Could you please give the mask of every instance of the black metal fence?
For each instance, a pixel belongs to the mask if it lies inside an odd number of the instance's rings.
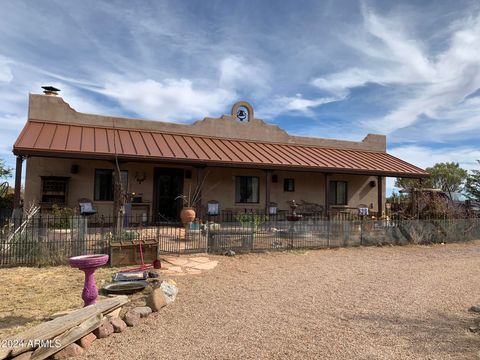
[[[231,250],[238,252],[268,251],[394,244],[392,245],[459,242],[480,239],[480,219],[408,220],[366,220],[339,218],[327,220],[320,217],[303,218],[298,221],[289,221],[284,217],[266,217],[254,214],[220,222],[212,220],[204,222],[193,222],[186,226],[176,222],[147,223],[140,217],[125,218],[120,222],[113,218],[103,217],[59,216],[38,214],[27,221],[8,218],[0,220],[0,267],[15,266],[35,266],[65,264],[71,256],[98,253],[111,254],[111,259],[137,265],[140,261],[139,255],[140,249],[146,263],[162,254],[198,253],[202,252],[221,253]]]

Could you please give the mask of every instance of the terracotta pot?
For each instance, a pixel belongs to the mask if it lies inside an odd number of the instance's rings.
[[[183,224],[186,224],[193,221],[195,219],[196,215],[195,211],[193,207],[184,207],[181,211],[180,213],[180,217]]]

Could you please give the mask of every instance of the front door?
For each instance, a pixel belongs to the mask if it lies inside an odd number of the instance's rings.
[[[155,168],[154,177],[154,187],[153,191],[154,197],[153,203],[154,211],[154,221],[178,221],[182,205],[182,200],[180,199],[175,200],[178,196],[183,194],[183,183],[184,173],[183,169],[163,168]]]

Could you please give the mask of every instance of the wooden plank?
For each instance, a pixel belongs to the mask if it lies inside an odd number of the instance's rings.
[[[111,311],[127,303],[129,298],[126,296],[116,296],[118,297],[101,300],[95,304],[74,311],[69,314],[41,324],[17,335],[9,342],[13,344],[24,344],[24,346],[13,346],[0,349],[0,359],[4,359],[10,356],[14,356],[30,350],[34,348],[31,340],[49,340],[78,325],[93,316]]]
[[[59,346],[44,347],[40,347],[35,350],[32,355],[30,359],[33,360],[41,360],[46,358],[61,350],[67,346],[93,331],[101,325],[103,316],[102,314],[98,314],[91,317],[79,325],[74,327],[57,337],[53,339],[52,344],[53,345],[59,344]]]

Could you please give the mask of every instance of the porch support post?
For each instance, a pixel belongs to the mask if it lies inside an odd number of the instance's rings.
[[[196,185],[199,189],[199,194],[197,206],[196,212],[197,210],[197,217],[203,217],[202,211],[202,185],[206,185],[204,183],[202,184],[203,179],[204,181],[205,173],[205,167],[203,166],[198,166],[197,168],[196,166],[197,172]]]
[[[19,154],[16,158],[15,181],[14,198],[14,202],[13,217],[16,219],[20,219],[21,214],[22,212],[20,207],[21,191],[21,185],[22,169],[24,157],[20,155]]]
[[[270,201],[271,183],[271,170],[265,170],[265,215],[268,216],[269,214]]]
[[[325,207],[325,215],[328,219],[330,214],[329,207],[330,201],[329,197],[330,191],[330,182],[331,174],[325,172],[324,177],[325,184],[324,188],[325,192],[324,196],[325,204],[324,209]]]
[[[378,202],[378,212],[377,216],[379,219],[382,215],[383,209],[383,177],[381,176],[377,176]]]

